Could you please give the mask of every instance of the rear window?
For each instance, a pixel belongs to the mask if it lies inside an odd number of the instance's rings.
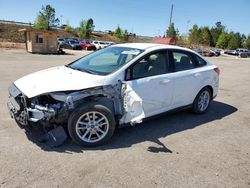
[[[203,66],[207,64],[205,60],[204,60],[200,57],[196,55],[194,55],[197,62],[198,67],[199,67]]]
[[[190,54],[189,53],[178,50],[179,51],[173,51],[173,56],[175,67],[175,71],[182,71],[191,69],[195,68],[195,63],[192,58]]]

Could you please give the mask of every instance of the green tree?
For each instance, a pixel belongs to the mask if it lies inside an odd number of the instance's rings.
[[[119,25],[115,30],[114,35],[115,36],[118,38],[122,39],[123,37],[123,32],[121,28],[120,27]]]
[[[94,22],[92,18],[88,19],[87,21],[85,20],[81,20],[80,23],[79,27],[77,31],[77,33],[79,37],[79,38],[83,39],[84,38],[90,38],[91,33],[93,32],[94,26]]]
[[[205,27],[201,29],[201,36],[200,36],[201,38],[199,39],[201,43],[208,46],[212,46],[213,44],[213,40],[212,36],[208,27]]]
[[[242,38],[240,34],[241,33],[236,32],[238,33],[234,33],[232,32],[228,35],[230,35],[230,40],[229,40],[227,48],[230,49],[234,49],[242,47]]]
[[[89,18],[86,22],[86,27],[85,25],[86,29],[85,27],[86,31],[85,36],[86,38],[90,38],[90,36],[92,33],[94,29],[94,22],[92,18]]]
[[[218,48],[223,48],[224,49],[228,47],[228,44],[230,39],[230,35],[226,32],[222,32],[219,37],[217,41],[216,46]]]
[[[177,38],[177,45],[180,46],[187,46],[188,45],[187,42],[187,36],[181,35],[180,34]]]
[[[244,48],[247,40],[247,38],[245,34],[243,34],[241,35],[242,41],[242,45]]]
[[[213,40],[213,45],[214,45],[216,44],[219,37],[222,32],[225,31],[225,26],[221,24],[220,20],[219,22],[217,22],[215,23],[215,27],[212,27],[210,30]]]
[[[246,48],[250,50],[250,35],[248,35],[248,36],[245,43],[244,48]]]
[[[201,29],[197,26],[199,25],[194,24],[196,25],[193,25],[193,26],[189,33],[188,40],[190,45],[193,44],[199,44],[201,40]]]
[[[176,38],[178,34],[178,31],[175,29],[174,24],[175,23],[171,23],[168,28],[166,32],[166,36],[168,37],[172,37]]]
[[[81,19],[78,30],[77,31],[78,37],[81,39],[85,38],[86,32],[86,21],[82,20]]]
[[[124,41],[128,41],[129,39],[129,35],[127,29],[125,29],[123,33],[123,37]]]
[[[55,17],[55,9],[49,5],[45,5],[47,6],[42,6],[42,10],[39,13],[37,17],[33,27],[37,29],[48,30],[50,30],[52,26],[53,27],[58,26],[59,22],[59,19]]]
[[[71,33],[72,33],[74,29],[69,25],[67,25],[64,29],[66,32]]]

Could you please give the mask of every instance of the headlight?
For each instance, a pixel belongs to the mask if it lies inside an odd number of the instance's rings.
[[[20,93],[21,95],[21,91],[12,83],[9,87],[8,89],[10,96],[14,97],[14,98],[18,96]]]

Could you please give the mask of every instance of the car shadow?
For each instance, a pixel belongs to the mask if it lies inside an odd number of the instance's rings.
[[[79,146],[75,144],[69,139],[62,145],[58,147],[51,147],[44,143],[37,142],[34,138],[31,138],[27,135],[30,140],[38,145],[42,150],[49,151],[69,153],[82,152],[86,151],[118,149],[122,148],[126,148],[130,147],[135,144],[147,141],[153,142],[155,146],[151,146],[147,148],[147,151],[155,153],[163,152],[168,153],[172,153],[172,151],[163,144],[160,140],[160,138],[165,137],[183,131],[194,128],[201,125],[205,126],[208,123],[228,116],[237,111],[237,109],[231,105],[216,101],[212,101],[209,109],[205,114],[199,115],[194,114],[187,110],[178,112],[173,114],[166,115],[146,121],[133,127],[130,126],[125,128],[117,129],[114,135],[110,141],[104,145],[98,147],[94,147],[88,148]]]

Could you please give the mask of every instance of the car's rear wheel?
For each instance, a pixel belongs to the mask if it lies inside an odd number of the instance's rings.
[[[193,106],[193,111],[196,113],[201,114],[205,113],[208,108],[211,101],[211,90],[207,87],[205,88],[204,88],[199,92],[194,101]]]
[[[89,104],[89,105],[82,107],[77,108],[71,115],[68,122],[68,130],[71,137],[74,142],[80,145],[87,146],[96,146],[102,144],[107,141],[111,138],[114,132],[115,128],[115,120],[112,112],[106,107],[102,105],[94,104]]]

